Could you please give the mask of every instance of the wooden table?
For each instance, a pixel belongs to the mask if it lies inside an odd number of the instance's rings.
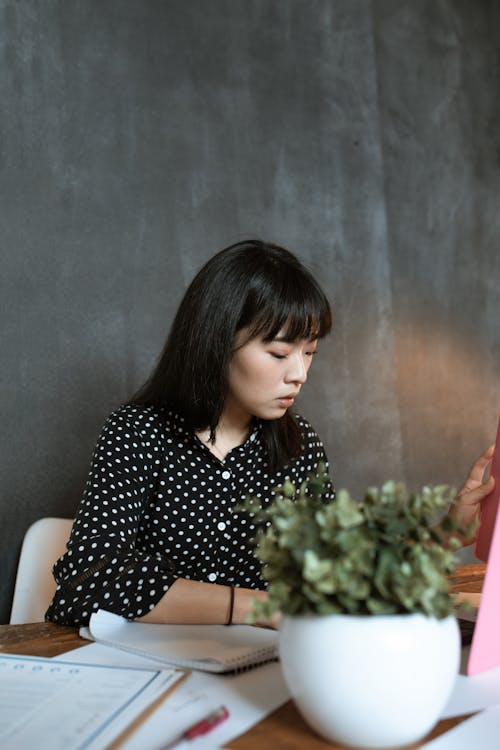
[[[340,750],[343,746],[323,740],[308,727],[298,713],[293,703],[289,701],[247,732],[231,742],[227,747],[233,750],[298,750]],[[49,657],[56,656],[71,649],[84,645],[89,642],[80,638],[76,628],[56,625],[52,623],[35,623],[23,625],[0,625],[0,652]],[[452,579],[453,591],[480,592],[484,575],[484,565],[467,565],[460,567]],[[420,742],[407,747],[407,750],[414,750],[430,739],[438,736],[462,721],[465,717],[440,721],[430,734]]]

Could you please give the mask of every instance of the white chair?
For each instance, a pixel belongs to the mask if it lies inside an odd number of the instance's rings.
[[[73,521],[68,519],[46,517],[34,522],[28,529],[23,540],[18,567],[10,619],[10,624],[18,624],[44,621],[45,613],[56,590],[56,584],[52,574],[52,568],[56,560],[65,552]]]

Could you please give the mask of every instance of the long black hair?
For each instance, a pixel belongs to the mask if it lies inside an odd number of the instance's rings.
[[[269,342],[279,334],[289,341],[322,338],[331,329],[332,315],[327,298],[314,278],[292,253],[280,246],[258,240],[247,240],[230,246],[219,252],[202,267],[189,286],[180,304],[159,360],[150,378],[132,399],[131,403],[167,406],[183,416],[187,428],[196,431],[209,428],[211,441],[215,441],[215,431],[221,416],[228,390],[228,373],[237,333],[243,329],[247,329],[247,341],[258,336]],[[302,440],[299,426],[288,411],[280,419],[262,421],[263,436],[270,468],[277,469],[299,454]]]

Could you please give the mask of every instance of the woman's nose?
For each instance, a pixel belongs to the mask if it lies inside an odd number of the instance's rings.
[[[286,374],[286,382],[292,382],[301,384],[306,383],[308,367],[302,356],[297,356],[289,359],[290,367]]]

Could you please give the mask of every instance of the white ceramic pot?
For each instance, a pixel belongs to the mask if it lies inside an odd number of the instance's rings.
[[[434,726],[450,694],[458,671],[460,658],[460,638],[458,626],[454,616],[439,620],[419,614],[380,616],[354,616],[348,615],[283,617],[280,634],[280,657],[286,682],[299,710],[307,722],[323,737],[346,745],[371,749],[392,748],[418,741]]]

